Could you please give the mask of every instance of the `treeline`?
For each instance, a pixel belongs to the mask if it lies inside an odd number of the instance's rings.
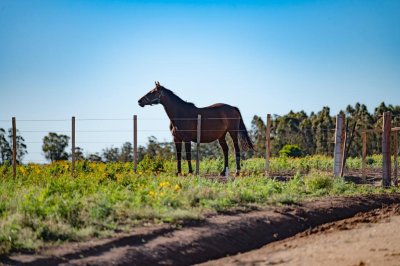
[[[330,107],[323,107],[321,111],[307,115],[304,111],[296,112],[291,111],[284,116],[272,115],[271,140],[271,156],[278,156],[280,151],[287,144],[299,146],[302,155],[311,155],[316,154],[333,155],[336,114],[330,114]],[[364,104],[357,103],[353,106],[348,105],[346,109],[341,111],[346,114],[346,121],[349,139],[351,138],[352,142],[348,152],[349,156],[360,156],[362,147],[361,131],[365,129],[369,130],[367,136],[367,154],[381,154],[381,140],[382,116],[383,112],[389,111],[393,114],[392,122],[394,126],[400,126],[400,106],[387,105],[382,102],[371,114]],[[78,160],[85,160],[99,162],[114,162],[119,161],[128,162],[133,160],[133,150],[132,143],[126,142],[120,147],[110,147],[103,149],[101,153],[85,154],[82,148],[76,147],[75,156]],[[68,160],[72,155],[65,151],[68,145],[69,137],[50,132],[43,140],[42,148],[45,158],[51,162],[61,160]],[[251,128],[248,128],[250,136],[254,144],[255,150],[242,153],[244,158],[265,156],[266,130],[265,117],[260,117],[255,115],[251,122]],[[152,158],[160,157],[166,159],[175,158],[174,142],[159,142],[155,137],[150,136],[146,145],[138,147],[138,158],[140,162],[146,155]],[[12,135],[11,128],[7,131],[0,128],[0,165],[12,161]],[[221,158],[222,152],[217,141],[209,144],[200,144],[201,158]],[[23,138],[17,130],[17,162],[21,162],[28,149]],[[229,147],[233,152],[233,144],[230,137],[227,137]]]
[[[312,112],[309,116],[303,111],[297,112],[290,111],[287,115],[281,116],[273,115],[271,133],[271,154],[277,156],[284,145],[289,144],[299,145],[304,155],[322,154],[325,155],[333,155],[336,120],[336,114],[330,114],[330,107],[324,107],[317,113]],[[347,146],[349,146],[348,156],[361,156],[362,143],[361,134],[362,130],[370,130],[367,134],[367,154],[377,154],[381,153],[382,139],[382,113],[388,111],[392,112],[392,122],[394,126],[400,126],[400,106],[386,105],[382,102],[379,106],[375,108],[373,113],[369,112],[364,104],[356,103],[354,106],[348,105],[346,109],[341,111],[346,115],[346,124],[348,137]],[[262,117],[254,116],[251,125],[251,133],[257,150],[265,151],[265,132],[266,126]],[[351,147],[349,142],[352,137]]]

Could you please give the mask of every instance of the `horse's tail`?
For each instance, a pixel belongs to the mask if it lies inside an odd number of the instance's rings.
[[[249,150],[255,150],[252,142],[250,138],[242,117],[240,112],[238,108],[236,108],[238,112],[240,117],[239,128],[238,134],[240,143],[241,143],[242,149],[246,151]]]

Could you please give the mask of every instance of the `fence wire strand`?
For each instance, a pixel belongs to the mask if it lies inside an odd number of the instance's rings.
[[[97,129],[87,130],[83,129],[74,131],[77,133],[133,133],[133,128],[125,129]],[[303,134],[319,132],[327,133],[329,137],[327,138],[334,138],[334,135],[329,135],[335,132],[335,128],[325,127],[321,127],[319,128],[311,128],[295,129],[296,132]],[[93,121],[97,122],[102,121],[126,121],[133,122],[133,116],[130,118],[77,118],[75,120],[79,122]],[[66,134],[71,134],[71,129],[53,130],[29,130],[31,129],[21,130],[17,129],[19,133],[47,133],[52,132]],[[18,128],[18,122],[30,122],[34,123],[39,122],[71,122],[71,118],[66,119],[16,119]],[[123,141],[89,141],[84,140],[80,141],[76,141],[76,145],[95,144],[113,144],[118,145],[125,142]],[[137,132],[140,133],[171,132],[169,129],[160,129],[156,128],[154,129],[138,129]],[[166,118],[137,118],[137,121],[161,121],[170,122],[169,118],[165,117]],[[220,120],[224,119],[233,120],[238,120],[241,118],[235,117],[224,118],[214,117],[202,117],[201,121],[212,120]],[[198,119],[197,117],[192,118],[184,117],[171,118],[176,121],[193,121],[197,123]],[[381,133],[382,129],[359,129],[355,131],[358,133],[365,131],[373,133]],[[326,145],[335,144],[335,141],[331,141],[317,141],[318,143]],[[179,132],[197,132],[197,129],[178,129]],[[392,115],[393,120],[392,121],[393,125],[397,125],[400,121],[396,119],[399,115]],[[42,144],[42,141],[26,141],[25,144]],[[211,129],[202,129],[201,132],[216,132],[221,130]],[[278,128],[271,126],[271,141],[273,138],[274,132]],[[162,145],[169,145],[174,143],[172,141],[163,143],[157,142]],[[31,151],[27,154],[42,154],[42,152]],[[150,142],[135,142],[139,145],[145,145]],[[383,116],[382,115],[378,117],[377,124],[381,121]],[[0,122],[11,122],[11,118],[10,120],[1,119]],[[230,130],[234,132],[244,132],[247,130]],[[264,153],[253,152],[253,154],[262,155],[264,158]],[[287,132],[281,132],[277,134],[284,134]],[[255,117],[256,116],[252,116],[251,120]],[[80,139],[79,135],[76,139]],[[70,139],[68,143],[72,143]],[[247,119],[251,117],[244,117]],[[82,124],[76,123],[80,126]],[[260,116],[264,122],[264,119]]]

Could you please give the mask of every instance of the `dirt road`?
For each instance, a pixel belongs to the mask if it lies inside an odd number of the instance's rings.
[[[351,197],[331,197],[310,201],[306,201],[288,206],[273,206],[258,210],[236,211],[211,216],[202,221],[191,221],[179,225],[165,224],[149,227],[135,228],[130,232],[116,235],[107,239],[96,239],[83,243],[66,243],[45,248],[33,254],[28,252],[14,253],[7,257],[0,258],[0,264],[13,265],[180,265],[191,265],[225,257],[230,254],[255,250],[254,256],[247,253],[240,257],[231,257],[221,261],[209,262],[215,265],[226,264],[268,265],[282,263],[298,265],[309,264],[308,261],[302,261],[302,254],[307,254],[306,259],[316,258],[321,260],[309,261],[315,265],[325,265],[330,262],[336,265],[344,265],[340,261],[346,252],[357,258],[347,265],[360,265],[368,263],[374,265],[393,265],[400,260],[399,218],[391,218],[390,222],[397,224],[385,227],[387,237],[383,237],[376,226],[386,226],[389,218],[397,213],[399,208],[383,207],[400,205],[400,194],[382,194]],[[330,230],[338,234],[337,239],[328,239]],[[256,250],[268,243],[276,243],[266,247],[271,251]],[[373,252],[382,259],[375,264],[372,257]],[[374,231],[352,231],[363,230],[363,221],[370,225],[364,227]],[[297,234],[313,227],[312,231],[301,234],[308,237],[301,237]],[[354,249],[346,244],[359,243]],[[293,243],[286,239],[294,236]],[[340,221],[329,225],[325,224],[333,221]],[[342,257],[334,257],[335,253]],[[281,240],[290,242],[275,242]],[[371,212],[376,209],[383,210]],[[339,248],[344,251],[338,252]]]
[[[204,263],[204,265],[308,265],[400,265],[400,211],[399,204],[384,208],[367,213],[360,214],[352,218],[318,227],[308,232],[299,234],[293,237],[267,245],[257,250],[238,255]]]

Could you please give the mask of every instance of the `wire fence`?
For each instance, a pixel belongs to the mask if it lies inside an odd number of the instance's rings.
[[[123,143],[128,142],[133,143],[133,118],[126,118],[121,117],[117,118],[75,118],[76,127],[75,131],[76,137],[75,146],[81,149],[87,155],[96,153],[100,155],[103,149],[110,147],[120,147]],[[16,119],[18,132],[25,140],[24,142],[27,146],[27,154],[22,162],[47,163],[50,161],[46,159],[42,150],[43,138],[51,132],[68,136],[68,147],[72,147],[72,141],[71,118],[33,119],[20,119]],[[167,118],[143,118],[137,117],[139,125],[137,129],[138,138],[137,145],[144,146],[149,143],[148,137],[153,136],[164,145],[168,145],[172,143],[172,139],[171,132],[169,128],[170,120]],[[189,132],[196,133],[197,118],[173,118],[174,121],[193,121],[194,129],[179,129],[180,132]],[[331,134],[330,140],[323,143],[327,144],[334,144],[334,128],[321,128],[317,129],[321,132],[326,132]],[[11,120],[0,119],[0,128],[11,128]],[[265,151],[254,151],[253,155],[259,157],[265,157]],[[202,121],[217,121],[222,119],[215,117],[202,118]],[[214,129],[204,128],[201,131],[205,133],[219,131]],[[310,129],[301,129],[304,133],[313,131]],[[230,120],[237,120],[241,119],[237,117],[233,118],[223,118]],[[254,117],[244,117],[245,122],[250,120]],[[238,132],[240,132],[244,130],[232,130]],[[194,148],[191,153],[195,153]]]
[[[28,154],[23,162],[30,162],[44,164],[50,162],[45,157],[42,150],[43,138],[50,132],[69,136],[68,147],[74,146],[87,154],[100,154],[101,150],[110,147],[121,147],[124,143],[128,142],[137,146],[144,146],[150,143],[148,139],[151,136],[155,136],[157,140],[164,140],[160,143],[165,146],[171,145],[173,150],[171,133],[169,129],[170,120],[166,118],[137,118],[139,125],[136,129],[136,134],[134,124],[134,118],[75,118],[76,128],[75,132],[76,138],[74,145],[72,145],[72,138],[71,119],[17,119],[17,129],[20,135],[25,139],[25,143],[28,147]],[[326,134],[325,138],[319,141],[320,145],[335,145],[335,135],[336,128],[322,127],[315,128],[301,128],[300,133],[304,134],[317,131]],[[186,121],[193,121],[193,129],[179,129],[180,132],[198,132],[196,127],[198,118],[173,118],[173,122]],[[11,120],[0,119],[0,128],[8,129],[11,125]],[[396,115],[392,117],[392,127],[400,127],[400,115]],[[252,153],[255,157],[266,157],[267,150],[259,150]],[[218,131],[217,129],[211,129],[206,126],[200,130],[204,133]],[[221,118],[202,118],[201,121],[217,121],[222,119]],[[379,133],[383,130],[357,130],[358,134],[364,131]],[[244,117],[245,122],[250,120],[254,117]],[[223,118],[230,120],[240,120],[236,117],[234,118]],[[135,133],[139,140],[135,141]],[[234,130],[239,132],[244,130]],[[195,153],[194,148],[191,153]]]
[[[120,146],[126,142],[133,143],[133,131],[132,118],[76,118],[76,138],[75,145],[87,153],[99,153],[108,146]],[[45,163],[50,162],[44,158],[44,154],[42,150],[43,138],[50,132],[69,136],[68,148],[72,146],[71,139],[72,135],[71,128],[71,119],[17,119],[17,129],[19,134],[25,139],[25,143],[28,147],[28,153],[24,162],[36,162]],[[147,145],[149,136],[155,136],[157,140],[163,140],[163,145],[172,143],[171,131],[168,126],[170,120],[166,118],[137,118],[139,125],[137,131],[140,140],[135,143],[142,146]],[[334,136],[335,128],[327,128],[321,127],[317,129],[304,128],[299,131],[303,134],[317,131],[329,134],[328,140],[319,141],[320,144],[331,145],[335,143]],[[0,128],[6,128],[11,125],[10,120],[3,120],[0,120]],[[265,157],[265,151],[256,151],[252,154],[259,157]],[[197,123],[197,118],[173,118],[177,120],[184,121],[192,120]],[[180,132],[196,132],[198,129],[179,129]],[[220,130],[210,129],[202,129],[202,132],[214,132]],[[147,123],[145,122],[160,121],[165,122],[160,124]],[[205,118],[201,120],[216,120],[221,118]],[[282,136],[290,137],[292,135],[281,132]],[[237,120],[239,118],[227,118]],[[232,130],[239,132],[244,130]],[[170,139],[170,141],[165,140]]]
[[[119,146],[126,142],[133,142],[133,131],[132,118],[76,118],[76,140],[75,144],[89,153],[101,152],[105,147],[100,145]],[[50,132],[69,136],[69,147],[71,147],[71,139],[72,135],[71,128],[71,119],[17,119],[17,129],[19,134],[25,139],[25,143],[28,147],[28,152],[25,161],[30,162],[37,162],[44,163],[49,162],[44,157],[41,147],[43,143],[43,138]],[[168,125],[170,121],[166,118],[138,118],[140,127],[137,130],[139,137],[138,145],[144,145],[148,143],[147,137],[154,136],[159,140],[164,140],[165,143],[168,138],[172,141],[170,131]],[[2,119],[0,122],[0,128],[6,129],[11,128],[11,120]],[[177,120],[190,120],[186,118],[181,119],[177,118]],[[213,131],[211,128],[202,131]],[[186,132],[195,131],[197,130],[184,130]],[[152,121],[158,121],[155,123],[147,123]]]

